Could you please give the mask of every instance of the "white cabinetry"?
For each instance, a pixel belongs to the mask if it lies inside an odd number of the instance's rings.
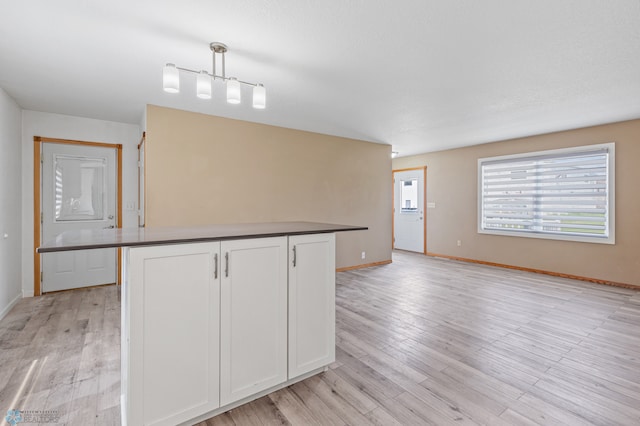
[[[289,317],[288,374],[290,379],[330,364],[335,360],[335,234],[314,234],[289,237],[290,260],[289,265]]]
[[[174,425],[219,407],[219,319],[220,291],[216,260],[219,256],[220,242],[146,247],[124,249],[128,260],[123,290],[123,395],[123,407],[127,409],[125,425]]]
[[[287,377],[287,237],[282,237],[229,241],[222,242],[223,269],[221,292],[221,374],[220,380],[221,405],[226,405],[286,381]]]
[[[335,234],[287,236],[123,248],[122,332],[122,396],[123,426],[192,424],[195,419],[206,419],[279,388],[286,386],[318,372],[335,360]]]

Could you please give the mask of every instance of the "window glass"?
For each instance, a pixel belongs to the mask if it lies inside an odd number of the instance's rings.
[[[401,180],[400,184],[401,192],[401,212],[405,213],[416,212],[418,207],[418,180],[414,178],[409,180]]]
[[[508,235],[610,243],[614,243],[613,222],[613,185],[614,143],[483,159],[479,159],[479,232]]]
[[[73,221],[102,220],[106,215],[104,198],[106,190],[105,172],[106,168],[106,158],[90,158],[61,155],[54,155],[54,178],[55,186],[54,209],[56,221]]]

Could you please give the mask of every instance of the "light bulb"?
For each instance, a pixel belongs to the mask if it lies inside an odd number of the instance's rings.
[[[163,69],[163,88],[166,92],[171,93],[179,93],[179,71],[174,64],[168,62]]]
[[[257,84],[253,89],[253,108],[260,109],[264,109],[266,106],[266,90],[262,84]]]

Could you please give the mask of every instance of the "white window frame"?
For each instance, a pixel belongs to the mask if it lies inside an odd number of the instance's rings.
[[[615,142],[607,143],[526,153],[492,157],[478,159],[478,206],[477,215],[478,221],[477,225],[478,233],[485,234],[519,237],[547,239],[607,244],[615,244]],[[521,161],[538,157],[560,157],[582,152],[599,151],[604,149],[608,150],[607,177],[607,210],[605,214],[608,231],[608,236],[594,236],[548,233],[543,231],[521,230],[507,230],[488,228],[483,228],[484,206],[484,196],[483,165],[496,162]]]

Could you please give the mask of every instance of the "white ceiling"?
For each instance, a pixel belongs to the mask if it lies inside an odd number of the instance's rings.
[[[24,108],[129,123],[140,123],[144,104],[154,104],[221,116],[390,144],[401,156],[640,117],[640,0],[236,0],[229,1],[165,0],[4,0],[0,9],[0,86]],[[169,61],[186,68],[211,70],[210,41],[227,43],[227,74],[267,87],[267,110],[251,109],[248,88],[241,106],[225,103],[221,83],[214,84],[214,98],[207,101],[195,98],[193,77],[182,74],[180,95],[162,92],[162,66]]]

